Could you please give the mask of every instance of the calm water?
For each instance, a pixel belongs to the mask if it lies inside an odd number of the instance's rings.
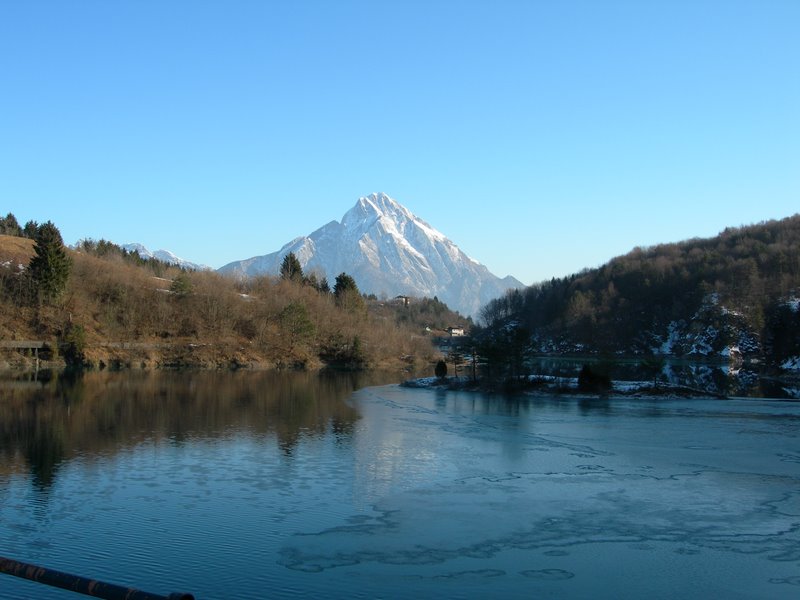
[[[258,373],[91,373],[75,381],[0,382],[0,554],[159,593],[188,590],[201,599],[334,597],[339,598],[797,598],[800,593],[800,403],[761,399],[671,400],[544,398],[513,400],[476,394],[403,389],[395,385],[361,388],[381,381],[361,377]],[[69,599],[82,597],[0,574],[0,597]]]

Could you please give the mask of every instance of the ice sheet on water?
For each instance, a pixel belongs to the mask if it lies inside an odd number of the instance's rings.
[[[523,578],[577,587],[596,576],[598,566],[609,556],[642,565],[644,576],[668,586],[669,564],[701,565],[710,579],[702,585],[672,590],[685,598],[723,593],[712,580],[730,582],[730,572],[747,572],[736,585],[757,595],[791,576],[792,565],[800,561],[800,476],[793,461],[800,425],[787,406],[755,401],[629,400],[608,401],[568,398],[504,401],[476,394],[433,393],[382,387],[379,395],[359,402],[367,426],[361,432],[359,464],[370,465],[357,494],[366,501],[365,518],[322,529],[309,529],[290,540],[281,550],[281,564],[290,569],[319,572],[351,567],[390,579],[403,573],[431,579],[457,573],[491,573],[493,579]],[[660,570],[647,570],[653,555]]]

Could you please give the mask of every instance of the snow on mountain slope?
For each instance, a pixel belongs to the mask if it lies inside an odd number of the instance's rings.
[[[511,288],[523,287],[522,283],[511,276],[501,279],[489,272],[487,268],[465,254],[443,234],[385,194],[377,193],[359,199],[355,206],[347,211],[340,222],[332,221],[309,235],[294,239],[276,252],[230,263],[218,270],[222,273],[242,277],[277,274],[284,257],[291,251],[296,255],[305,272],[327,277],[331,285],[338,274],[345,272],[353,276],[362,292],[391,297],[402,295],[422,297],[436,297],[464,315],[476,315],[482,306]]]
[[[121,247],[129,252],[137,252],[143,258],[154,258],[163,262],[191,270],[211,270],[211,267],[191,262],[181,258],[169,251],[163,250],[151,251],[143,245],[139,243],[128,243]]]

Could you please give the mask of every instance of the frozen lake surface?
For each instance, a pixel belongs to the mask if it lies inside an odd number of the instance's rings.
[[[160,593],[188,590],[201,599],[333,597],[340,598],[797,598],[800,594],[800,403],[762,399],[709,400],[551,397],[517,398],[382,386],[351,391],[365,382],[319,382],[313,376],[246,374],[108,374],[80,382],[83,391],[50,383],[30,398],[19,388],[0,397],[0,554]],[[0,574],[0,598],[66,598],[77,596]]]

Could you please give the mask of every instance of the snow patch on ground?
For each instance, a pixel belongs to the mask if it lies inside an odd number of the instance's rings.
[[[667,337],[658,350],[660,354],[670,355],[674,353],[674,348],[675,344],[679,343],[682,335],[679,329],[679,324],[675,321],[671,321],[668,326]]]
[[[14,266],[11,260],[8,260],[1,263],[0,262],[0,267],[7,268],[5,269],[10,269]],[[25,270],[26,266],[20,263],[16,265],[17,270],[21,271]]]
[[[718,334],[717,330],[713,326],[709,326],[702,334],[697,337],[693,344],[689,354],[704,355],[708,355],[712,353],[713,349],[710,342],[716,338]]]
[[[787,370],[800,370],[800,356],[796,356],[790,358],[784,362],[781,366],[782,369]]]
[[[723,349],[720,353],[723,357],[741,357],[741,349],[736,345],[732,345]]]
[[[404,387],[425,389],[429,389],[437,387],[456,385],[466,383],[470,381],[469,378],[463,377],[449,377],[441,378],[433,376],[435,377],[427,377],[411,379],[404,381],[401,385]]]

